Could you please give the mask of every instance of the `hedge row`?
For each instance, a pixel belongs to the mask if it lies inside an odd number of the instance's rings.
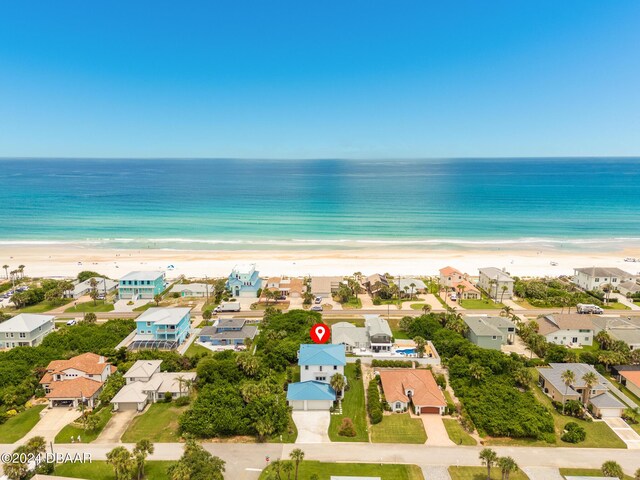
[[[412,368],[414,363],[410,361],[396,360],[385,360],[373,359],[372,362],[372,367],[378,367],[401,368]]]
[[[368,399],[367,410],[372,424],[376,424],[382,422],[383,412],[383,408],[378,387],[377,381],[378,380],[374,379],[369,382],[368,389]]]

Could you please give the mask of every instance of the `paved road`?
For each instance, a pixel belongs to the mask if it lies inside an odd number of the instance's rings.
[[[305,453],[305,459],[309,459],[330,462],[354,462],[403,464],[415,464],[421,467],[456,465],[480,466],[478,455],[482,447],[467,447],[463,446],[443,447],[420,445],[356,443],[342,444],[261,444],[204,443],[204,447],[211,453],[220,457],[227,462],[226,478],[237,480],[255,480],[258,476],[258,471],[266,466],[265,457],[269,456],[271,460],[288,457],[293,448],[301,448]],[[540,467],[599,468],[606,460],[615,460],[631,475],[640,465],[640,457],[637,450],[615,449],[520,447],[493,447],[500,456],[512,456],[521,467]],[[93,460],[104,460],[108,451],[120,445],[115,444],[82,444],[54,445],[54,451],[62,453],[91,453]],[[155,452],[149,459],[156,460],[177,460],[182,453],[183,444],[169,443],[157,443],[155,447]],[[15,447],[11,445],[0,445],[0,453],[10,451]],[[124,445],[131,450],[133,445]]]

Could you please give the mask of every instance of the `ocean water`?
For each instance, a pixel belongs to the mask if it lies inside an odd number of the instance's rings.
[[[640,244],[640,158],[392,160],[190,160],[0,159],[0,243],[78,243],[101,246],[120,247],[258,249],[409,247],[441,248],[483,246],[491,249],[510,244],[529,244],[555,248],[600,249],[604,245]]]

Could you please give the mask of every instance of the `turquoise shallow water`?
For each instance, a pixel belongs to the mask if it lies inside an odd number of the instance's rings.
[[[600,159],[501,159],[356,161],[346,160],[63,160],[0,160],[0,243],[17,242],[33,243],[68,242],[127,247],[154,246],[160,248],[274,248],[360,248],[370,246],[426,246],[430,248],[474,245],[495,246],[524,243],[562,248],[600,248],[604,245],[640,244],[640,158]]]

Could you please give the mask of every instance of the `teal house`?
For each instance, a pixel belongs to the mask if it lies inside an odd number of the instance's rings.
[[[234,297],[247,297],[256,298],[258,292],[262,286],[262,282],[255,264],[250,264],[248,265],[236,265],[229,276],[226,285],[227,289],[231,292]]]
[[[154,307],[148,309],[136,319],[136,334],[128,348],[132,350],[141,349],[154,349],[169,350],[174,349],[184,342],[189,335],[190,329],[190,308],[172,308]]]
[[[165,273],[161,271],[135,271],[127,274],[119,280],[118,289],[118,295],[120,299],[129,299],[133,300],[144,299],[153,299],[155,295],[160,294],[165,290]]]

